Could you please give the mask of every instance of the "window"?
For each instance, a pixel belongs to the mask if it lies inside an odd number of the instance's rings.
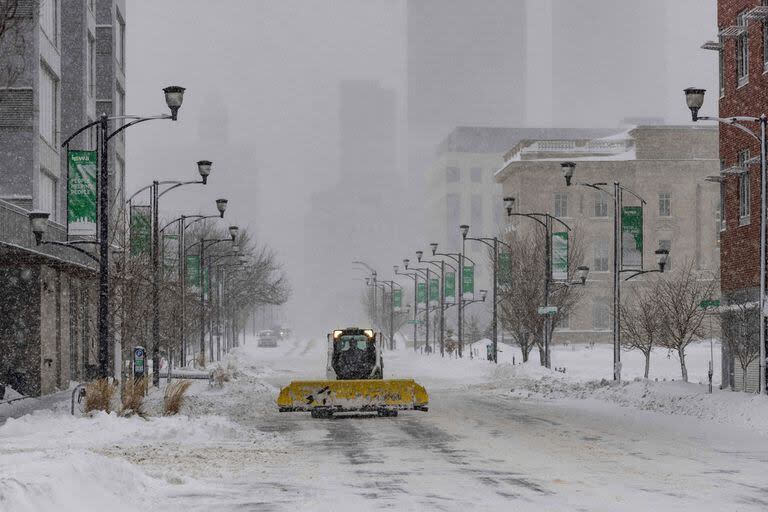
[[[460,180],[460,171],[458,167],[447,167],[446,170],[446,183],[458,183]]]
[[[739,209],[740,225],[744,225],[750,223],[750,214],[751,210],[750,205],[750,186],[749,173],[747,169],[746,162],[749,158],[749,150],[741,150],[738,155],[738,162],[740,167],[744,168],[746,172],[739,174]]]
[[[593,247],[593,265],[592,270],[596,272],[607,272],[609,269],[608,257],[609,251],[609,245],[608,240],[595,240]]]
[[[57,39],[58,35],[57,31],[58,25],[58,0],[41,0],[39,17],[40,21],[40,25],[46,35],[53,46],[58,47],[58,43]]]
[[[556,217],[568,217],[567,204],[567,193],[555,193],[555,200],[554,213]]]
[[[719,85],[720,97],[723,97],[725,94],[725,59],[724,52],[722,49],[718,52],[719,58]]]
[[[58,221],[57,200],[57,184],[56,179],[49,174],[46,170],[41,169],[39,173],[38,190],[38,203],[37,208],[42,211],[49,212],[51,221]]]
[[[483,216],[482,212],[483,208],[482,201],[482,196],[479,194],[472,194],[470,198],[470,225],[473,232],[478,233],[484,233],[483,220]]]
[[[668,192],[660,192],[658,198],[659,210],[659,217],[671,217],[671,194]]]
[[[594,206],[594,217],[598,217],[602,218],[604,217],[608,217],[608,203],[604,193],[598,191],[595,193]]]
[[[593,304],[593,328],[596,330],[609,330],[611,327],[611,307],[604,301],[595,301]]]
[[[95,95],[95,70],[96,66],[95,61],[95,40],[89,33],[87,44],[87,60],[86,64],[87,68],[87,82],[88,94],[92,99]]]
[[[666,271],[672,269],[672,255],[671,240],[667,239],[660,239],[658,245],[659,249],[663,249],[669,251],[669,255],[667,257],[667,261],[664,270]]]
[[[742,11],[737,18],[737,23],[739,26],[744,28],[744,32],[736,38],[736,44],[737,81],[737,86],[742,86],[748,83],[749,63],[749,51],[748,32],[745,17],[746,11]]]
[[[40,67],[39,104],[39,133],[50,145],[55,146],[57,142],[56,137],[57,131],[57,82],[55,78],[45,65],[41,63]]]
[[[115,105],[114,112],[116,116],[121,116],[125,115],[125,93],[118,87],[115,94]],[[116,126],[120,127],[124,124],[124,120],[116,120]],[[124,140],[124,131],[119,133],[120,140]]]
[[[116,37],[116,43],[115,54],[117,62],[121,70],[125,71],[125,23],[119,11],[117,12]]]
[[[555,329],[570,329],[570,315],[566,312],[558,312],[556,316]]]
[[[724,231],[727,225],[726,221],[725,210],[725,188],[722,182],[719,185],[719,200],[716,215],[718,226],[719,231]]]
[[[482,169],[475,167],[470,169],[470,174],[471,182],[474,183],[481,183],[482,181]]]

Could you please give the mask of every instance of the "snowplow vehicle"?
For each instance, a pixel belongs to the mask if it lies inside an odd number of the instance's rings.
[[[380,342],[373,329],[348,328],[335,330],[327,336],[326,380],[294,381],[280,391],[276,404],[281,412],[309,411],[314,418],[331,417],[334,413],[359,412],[375,412],[380,416],[397,416],[399,410],[428,410],[428,396],[424,388],[411,379],[383,379],[383,361]]]

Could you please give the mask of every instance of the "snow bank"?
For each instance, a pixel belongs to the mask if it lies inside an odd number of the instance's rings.
[[[599,400],[637,409],[699,418],[761,431],[768,435],[768,399],[754,395],[720,390],[716,388],[709,394],[705,385],[675,381],[659,381],[637,378],[617,384],[608,379],[590,380],[549,370],[536,363],[529,362],[521,365],[502,364],[492,372],[492,381],[488,386],[494,388],[506,388],[512,397],[524,399],[546,399],[550,400],[587,399]]]

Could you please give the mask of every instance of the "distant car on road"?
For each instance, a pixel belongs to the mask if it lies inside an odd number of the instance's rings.
[[[276,334],[271,330],[263,330],[258,332],[257,338],[257,347],[277,347],[277,343],[278,339]]]

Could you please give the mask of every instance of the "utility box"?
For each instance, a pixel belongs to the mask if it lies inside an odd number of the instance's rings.
[[[146,374],[146,350],[140,346],[136,346],[133,351],[133,369],[134,379],[138,379],[143,378]]]

